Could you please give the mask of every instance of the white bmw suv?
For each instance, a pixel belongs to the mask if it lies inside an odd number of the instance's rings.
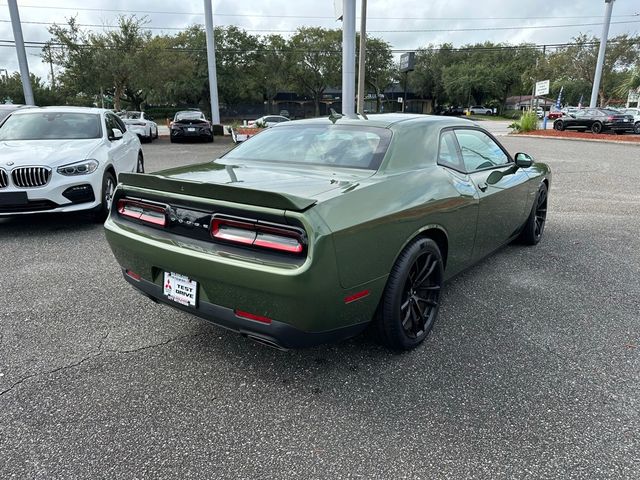
[[[144,172],[144,161],[139,139],[136,135],[128,131],[121,119],[111,112],[101,109],[78,107],[43,107],[16,110],[0,124],[0,216],[9,216],[41,212],[71,212],[90,209],[99,219],[104,219],[109,211],[119,172]]]

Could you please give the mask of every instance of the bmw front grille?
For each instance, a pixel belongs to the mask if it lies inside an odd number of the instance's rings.
[[[47,167],[22,167],[13,169],[11,173],[13,182],[15,186],[23,188],[40,187],[47,184],[51,175],[51,169]]]
[[[8,176],[5,170],[4,169],[0,169],[0,188],[4,188],[8,186]]]

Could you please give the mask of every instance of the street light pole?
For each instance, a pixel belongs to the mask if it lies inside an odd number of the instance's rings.
[[[614,0],[605,0],[606,7],[605,14],[598,55],[595,73],[590,102],[590,108],[596,107],[601,79],[603,67],[609,28],[610,24]]]
[[[342,114],[346,116],[354,116],[355,83],[355,0],[343,0],[343,15],[342,19],[343,23],[342,62]]]
[[[220,125],[220,120],[216,69],[215,52],[215,47],[213,31],[213,21],[212,0],[204,0],[206,40],[210,94],[211,108],[211,119],[213,125]]]
[[[23,89],[26,105],[35,105],[33,93],[31,85],[28,65],[22,32],[17,0],[7,0],[14,36]]]
[[[359,114],[364,115],[365,78],[366,39],[366,18],[367,0],[361,0],[361,15],[360,38],[359,60],[358,73],[358,87],[357,110]]]

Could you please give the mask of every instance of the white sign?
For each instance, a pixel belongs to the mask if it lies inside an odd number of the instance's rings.
[[[535,96],[539,96],[546,95],[549,93],[550,84],[550,80],[546,80],[542,81],[536,82],[535,91]]]
[[[632,90],[630,90],[628,94],[628,103],[634,103],[639,101],[640,99],[640,92],[635,92]]]
[[[403,97],[398,97],[397,100],[398,103],[403,103]]]

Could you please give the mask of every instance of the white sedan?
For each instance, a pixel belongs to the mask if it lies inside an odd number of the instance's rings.
[[[150,142],[154,139],[158,138],[158,126],[152,119],[146,116],[145,112],[133,111],[128,111],[121,114],[120,117],[127,126],[128,129],[133,133],[137,134],[141,141]]]
[[[16,110],[0,124],[0,217],[41,212],[72,212],[90,209],[98,219],[104,219],[109,211],[119,172],[144,172],[144,161],[139,139],[136,135],[128,131],[121,119],[108,110],[80,107],[44,107]]]

